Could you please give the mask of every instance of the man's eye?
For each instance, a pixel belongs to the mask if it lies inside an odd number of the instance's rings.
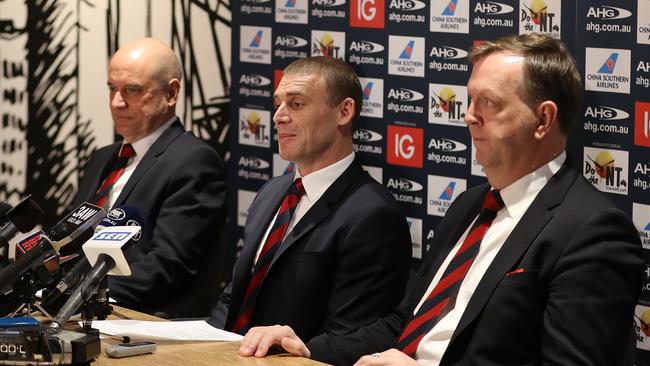
[[[305,104],[301,102],[297,102],[295,101],[290,103],[291,107],[295,109],[298,108],[300,108]]]

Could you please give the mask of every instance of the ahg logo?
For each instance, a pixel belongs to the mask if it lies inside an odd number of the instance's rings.
[[[388,95],[388,98],[393,99],[400,101],[410,102],[415,101],[422,100],[424,97],[424,95],[414,90],[404,88],[394,89],[390,88]]]
[[[601,5],[603,6],[597,7],[589,7],[587,13],[587,17],[605,19],[607,20],[629,18],[632,15],[631,12],[625,9],[616,7]]]
[[[368,41],[361,40],[359,41],[352,41],[350,45],[350,51],[364,53],[376,53],[380,52],[384,50],[383,46],[377,43]]]
[[[480,13],[490,15],[498,15],[511,13],[514,10],[512,6],[505,4],[491,1],[481,2],[480,1],[476,3],[474,10],[476,13]]]
[[[414,128],[389,125],[387,129],[388,136],[387,143],[387,162],[390,164],[414,167],[423,168],[423,130],[420,128]]]
[[[401,191],[410,192],[415,192],[420,191],[424,188],[422,185],[414,181],[404,178],[400,177],[398,178],[389,178],[387,183],[387,187],[393,189]]]
[[[352,0],[350,3],[350,27],[375,28],[384,29],[384,0]]]
[[[260,87],[263,86],[270,85],[271,81],[267,78],[263,76],[256,74],[251,73],[247,74],[242,74],[240,78],[240,84],[241,84]]]
[[[356,130],[355,131],[352,138],[361,142],[370,142],[379,141],[382,139],[382,135],[374,131],[360,128]]]
[[[622,110],[611,107],[600,105],[602,106],[588,106],[585,112],[585,117],[596,118],[602,120],[616,120],[625,119],[629,117],[628,113]]]
[[[304,46],[308,44],[307,40],[296,36],[290,35],[281,35],[276,38],[275,45],[284,47],[293,48],[299,48]]]

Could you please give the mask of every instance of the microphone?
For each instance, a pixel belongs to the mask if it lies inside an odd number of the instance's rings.
[[[55,249],[63,255],[67,255],[78,252],[83,244],[92,236],[94,227],[106,216],[106,212],[101,208],[88,202],[84,202],[74,210],[67,215],[55,225],[47,232],[47,236],[53,240]]]
[[[22,255],[6,267],[0,272],[0,288],[5,293],[9,292],[8,288],[12,287],[18,278],[30,269],[42,274],[38,269],[39,266],[44,266],[46,258],[53,255],[57,255],[52,243],[46,236],[38,232],[26,239],[29,240],[35,240],[31,246],[31,249]]]
[[[39,268],[46,265],[46,259],[51,256],[58,256],[58,250],[63,246],[79,239],[86,239],[92,236],[92,227],[105,216],[103,209],[88,203],[83,203],[58,223],[48,230],[44,235],[40,232],[35,233],[17,244],[16,260],[0,271],[0,289],[4,289],[11,285],[28,270],[33,270],[43,278],[47,278],[47,274]]]
[[[19,231],[25,233],[33,229],[38,223],[43,211],[37,203],[31,199],[31,195],[28,195],[14,207],[10,209],[5,214],[9,221],[4,227],[0,229],[0,246],[8,245],[9,242]]]
[[[91,264],[82,252],[73,267],[64,275],[56,286],[48,293],[46,298],[43,300],[43,304],[50,304],[54,302],[70,288],[74,287],[91,268]],[[96,234],[106,227],[123,226],[138,226],[142,227],[144,221],[138,211],[133,206],[117,206],[108,212],[107,216],[100,221],[95,230]],[[141,236],[141,231],[131,239],[136,243]]]
[[[134,242],[130,239],[142,230],[137,226],[115,226],[105,228],[98,233],[91,239],[83,245],[83,249],[89,261],[93,266],[84,279],[72,292],[69,298],[61,308],[53,320],[52,327],[63,327],[69,318],[87,301],[96,293],[102,281],[107,274],[120,275],[129,276],[131,272],[123,252]]]

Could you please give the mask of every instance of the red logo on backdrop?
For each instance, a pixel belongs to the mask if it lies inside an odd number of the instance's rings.
[[[397,165],[421,168],[423,167],[423,129],[389,125],[387,128],[388,139],[387,137],[387,163]]]
[[[634,142],[635,145],[646,146],[650,147],[650,103],[646,102],[635,101],[635,119]]]
[[[375,28],[384,28],[384,0],[350,0],[350,27]]]
[[[274,91],[276,90],[282,78],[283,74],[283,70],[277,69],[275,69],[274,72]]]

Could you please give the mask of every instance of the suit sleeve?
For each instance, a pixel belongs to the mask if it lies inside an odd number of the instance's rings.
[[[625,213],[616,209],[608,209],[593,214],[572,236],[551,274],[547,289],[547,302],[543,319],[542,350],[543,365],[619,365],[622,360],[633,330],[633,312],[641,288],[642,270],[641,248],[637,231]]]
[[[390,312],[402,299],[407,281],[410,266],[411,246],[410,234],[404,216],[392,207],[384,206],[365,215],[347,232],[339,246],[339,261],[333,281],[333,289],[329,299],[327,315],[324,328],[329,330],[310,340],[307,344],[315,359],[324,359],[331,348],[329,342],[360,327],[371,323]]]
[[[218,245],[218,230],[225,217],[225,185],[219,157],[208,145],[196,148],[184,147],[186,152],[182,157],[175,154],[173,163],[166,166],[151,168],[170,170],[166,173],[158,172],[160,177],[170,176],[163,193],[157,216],[150,220],[155,223],[150,242],[145,251],[134,251],[134,255],[129,258],[132,276],[126,278],[112,277],[108,279],[112,297],[127,304],[138,304],[144,307],[172,301],[176,295],[187,286],[198,271],[202,259],[211,245]]]
[[[220,329],[224,329],[227,320],[228,312],[230,307],[230,303],[232,288],[232,282],[230,282],[222,292],[219,296],[218,301],[215,306],[211,311],[210,315],[207,321],[210,325]]]

